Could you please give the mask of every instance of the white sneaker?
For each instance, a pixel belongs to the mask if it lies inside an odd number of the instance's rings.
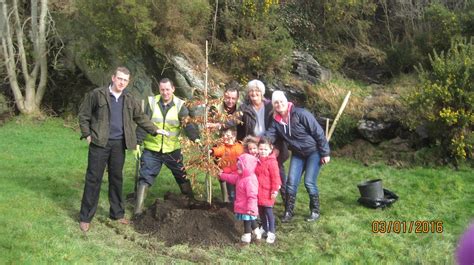
[[[262,231],[261,229],[257,227],[257,228],[253,230],[253,234],[254,234],[256,239],[259,240],[262,238]]]
[[[275,242],[276,236],[274,233],[270,232],[269,233],[268,231],[267,236],[266,242],[270,244],[273,244]]]
[[[244,243],[250,243],[251,241],[251,233],[246,233],[241,236],[241,241]]]

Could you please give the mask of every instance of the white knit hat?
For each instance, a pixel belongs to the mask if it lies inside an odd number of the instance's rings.
[[[265,93],[265,85],[259,80],[255,79],[248,82],[247,87],[247,91],[251,90],[249,89],[257,88],[261,91],[262,95],[262,97]]]
[[[272,93],[272,104],[276,101],[288,102],[288,101],[283,91],[277,90]]]

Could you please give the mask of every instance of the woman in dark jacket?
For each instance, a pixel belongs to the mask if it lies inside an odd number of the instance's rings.
[[[286,193],[285,213],[281,222],[288,222],[292,219],[295,203],[297,191],[303,172],[305,172],[304,182],[310,198],[310,215],[307,221],[314,221],[318,219],[320,214],[319,199],[319,193],[317,185],[317,179],[321,165],[328,163],[330,159],[329,155],[330,149],[323,130],[314,117],[310,112],[302,108],[294,107],[292,103],[287,101],[287,99],[282,91],[274,91],[272,97],[272,102],[275,112],[271,125],[264,135],[275,141],[279,136],[287,143],[289,148],[292,152]]]
[[[264,84],[259,80],[252,80],[247,85],[247,94],[245,102],[239,107],[241,123],[238,124],[237,129],[237,140],[242,141],[246,136],[250,135],[258,137],[262,136],[269,127],[273,118],[273,107],[270,100],[264,98],[265,90]],[[277,137],[274,143],[274,149],[277,149],[276,153],[282,185],[281,194],[284,201],[286,197],[285,193],[286,189],[286,176],[283,164],[289,157],[288,149],[286,143],[281,139]]]

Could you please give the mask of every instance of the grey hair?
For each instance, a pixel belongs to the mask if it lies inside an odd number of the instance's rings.
[[[250,81],[249,81],[247,85],[247,92],[252,89],[254,88],[258,88],[261,91],[262,95],[262,97],[265,93],[265,85],[259,80],[255,79]]]

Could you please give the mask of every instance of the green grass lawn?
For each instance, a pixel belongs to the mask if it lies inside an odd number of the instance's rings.
[[[277,225],[277,243],[272,246],[264,243],[241,248],[234,246],[209,249],[184,245],[166,246],[152,237],[136,233],[131,227],[124,227],[108,220],[107,181],[105,176],[98,210],[89,232],[85,236],[78,228],[78,214],[82,193],[87,156],[87,144],[79,139],[79,133],[63,126],[63,121],[59,119],[49,119],[43,122],[35,122],[16,119],[0,128],[0,264],[103,263],[119,263],[210,262],[305,263],[339,264],[343,263],[378,264],[454,264],[453,254],[459,236],[472,220],[474,201],[474,175],[471,168],[463,167],[458,171],[447,168],[427,168],[397,169],[381,165],[366,167],[358,163],[342,159],[335,159],[322,170],[318,181],[321,195],[321,219],[315,223],[304,222],[308,209],[308,196],[302,184],[299,190],[294,223]],[[359,196],[357,184],[365,179],[381,178],[385,187],[397,193],[401,198],[391,207],[384,210],[367,209],[356,203]],[[372,221],[424,221],[441,220],[443,224],[443,233],[372,233]],[[170,173],[166,168],[148,195],[146,203],[151,204],[156,197],[162,197],[165,191],[179,191]],[[129,153],[126,164],[124,194],[133,190],[134,160]],[[275,207],[278,217],[283,213],[280,201]],[[132,206],[128,205],[126,215],[130,217]]]

